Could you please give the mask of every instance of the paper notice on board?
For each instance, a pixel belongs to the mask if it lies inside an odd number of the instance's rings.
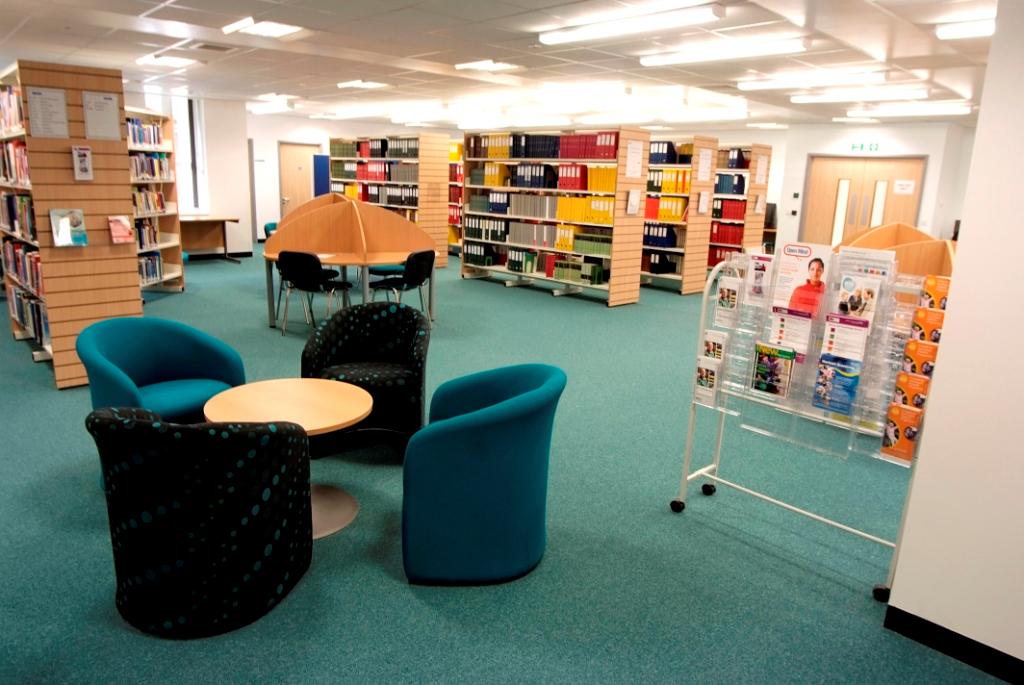
[[[709,181],[711,177],[712,165],[712,150],[705,148],[700,150],[698,161],[697,176],[697,181]]]
[[[83,91],[82,96],[85,125],[85,134],[87,139],[120,140],[121,136],[121,129],[119,99],[117,93],[108,93]]]
[[[627,148],[627,153],[625,178],[640,178],[642,172],[643,150],[643,145],[642,141],[636,140],[628,141]]]
[[[698,214],[704,215],[708,213],[708,209],[710,193],[707,191],[703,191],[699,193],[698,204]]]
[[[639,213],[640,203],[640,191],[636,189],[632,189],[628,191],[627,202],[626,215],[636,215]]]
[[[914,180],[896,179],[893,183],[893,195],[913,195],[914,193],[916,184]]]
[[[31,136],[38,138],[69,138],[65,89],[34,87],[27,87]]]
[[[767,182],[768,166],[769,157],[766,155],[757,155],[757,171],[755,181],[758,184],[764,184]]]
[[[754,210],[755,214],[765,214],[766,202],[765,196],[761,195],[757,195],[755,199],[755,208]]]

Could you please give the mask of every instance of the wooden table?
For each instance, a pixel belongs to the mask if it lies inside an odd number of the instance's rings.
[[[224,251],[223,255],[224,259],[237,263],[241,263],[238,259],[231,257],[228,252],[228,244],[227,223],[232,222],[236,223],[240,220],[236,218],[199,215],[179,217],[182,231],[182,248],[186,251],[222,247]]]
[[[303,427],[308,435],[313,436],[334,431],[354,425],[369,415],[373,404],[371,394],[355,385],[332,380],[304,378],[287,378],[252,382],[226,390],[211,398],[204,406],[204,415],[211,422],[253,422],[268,423],[278,421],[293,422]],[[320,539],[343,529],[355,519],[359,508],[357,500],[341,488],[320,484],[311,484],[311,500],[313,539]]]
[[[342,280],[347,280],[347,266],[357,266],[361,268],[362,291],[363,303],[370,302],[369,267],[373,266],[404,263],[410,253],[395,251],[383,251],[379,252],[370,252],[365,255],[354,253],[316,253],[323,266],[337,266],[342,268]],[[268,325],[273,328],[276,324],[274,301],[274,286],[273,263],[277,261],[277,253],[265,253],[266,285],[266,294],[268,310]],[[434,320],[435,290],[434,286],[436,266],[432,271],[428,284],[428,296],[427,315],[430,320]]]

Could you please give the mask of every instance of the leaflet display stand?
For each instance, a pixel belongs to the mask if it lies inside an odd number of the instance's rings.
[[[720,484],[884,546],[895,549],[896,542],[831,519],[719,476],[726,431],[738,427],[775,440],[835,457],[871,457],[905,465],[880,453],[893,388],[913,319],[914,305],[899,301],[920,290],[920,283],[897,275],[893,252],[845,248],[832,256],[815,314],[801,314],[773,305],[780,276],[771,256],[736,253],[713,268],[705,285],[700,318],[703,334],[698,336],[695,393],[691,402],[679,491],[670,508],[677,513],[684,511],[689,483],[703,478],[702,493],[710,497]],[[692,466],[698,407],[718,413],[711,463],[694,471]],[[875,599],[887,600],[888,584],[875,587]]]

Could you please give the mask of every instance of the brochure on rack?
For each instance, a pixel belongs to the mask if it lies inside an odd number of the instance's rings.
[[[772,306],[807,313],[812,319],[816,317],[826,291],[827,271],[832,252],[831,246],[818,244],[787,243],[782,246],[774,262],[776,273],[776,283],[772,302]]]

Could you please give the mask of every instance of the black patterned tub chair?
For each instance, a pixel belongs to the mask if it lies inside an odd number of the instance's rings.
[[[116,608],[127,622],[144,632],[167,638],[197,638],[231,631],[256,620],[282,602],[310,565],[312,545],[307,434],[293,423],[208,423],[184,425],[165,422],[152,412],[135,408],[105,408],[91,412],[85,422],[98,447],[104,478],[116,578]]]
[[[430,334],[428,318],[414,308],[398,303],[379,302],[356,305],[336,312],[330,319],[321,323],[307,342],[302,354],[301,376],[332,379],[357,385],[371,393],[374,405],[371,414],[355,428],[392,430],[408,438],[423,426],[425,369]]]

